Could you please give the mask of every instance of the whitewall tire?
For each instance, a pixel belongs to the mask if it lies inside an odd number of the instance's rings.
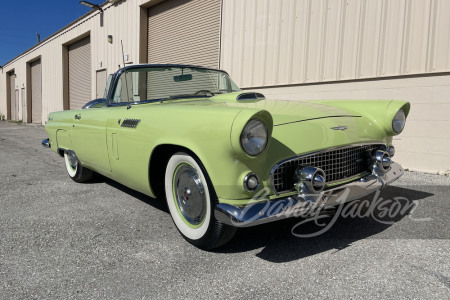
[[[178,152],[171,157],[167,164],[165,175],[165,191],[168,207],[174,223],[178,230],[187,241],[200,248],[205,249],[211,249],[219,246],[230,240],[235,233],[235,229],[216,220],[214,216],[214,209],[217,202],[217,198],[214,191],[207,174],[200,162],[184,152]]]
[[[76,182],[81,183],[88,181],[92,178],[93,174],[93,171],[82,166],[79,161],[74,152],[72,151],[65,151],[64,153],[64,157],[66,168],[67,171],[70,178]]]

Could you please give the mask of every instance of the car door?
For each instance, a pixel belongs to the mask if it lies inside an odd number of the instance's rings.
[[[107,141],[106,124],[110,108],[105,106],[104,107],[76,110],[73,111],[73,125],[71,135],[73,150],[80,161],[83,163],[105,171],[110,172],[111,170],[107,148]]]
[[[111,177],[117,181],[131,188],[148,194],[150,190],[149,186],[148,175],[149,166],[148,165],[152,147],[152,131],[149,127],[152,111],[144,108],[140,103],[146,96],[146,91],[141,89],[146,87],[146,74],[137,72],[130,73],[124,72],[120,76],[115,83],[114,90],[111,96],[109,105],[110,109],[107,124],[107,133],[108,147],[111,170]]]

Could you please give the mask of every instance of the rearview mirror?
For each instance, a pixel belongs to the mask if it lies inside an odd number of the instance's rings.
[[[186,74],[184,75],[174,76],[173,79],[175,82],[187,81],[192,80],[192,74]]]

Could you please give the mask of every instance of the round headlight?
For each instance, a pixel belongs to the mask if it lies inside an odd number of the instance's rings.
[[[405,113],[403,109],[400,109],[396,114],[393,119],[392,122],[392,128],[395,133],[400,133],[403,129],[405,125],[405,122],[406,118]]]
[[[241,145],[244,151],[248,154],[252,156],[256,156],[262,153],[267,145],[268,139],[268,133],[267,129],[265,125],[262,121],[255,119],[248,121],[241,134],[240,141],[241,139]]]

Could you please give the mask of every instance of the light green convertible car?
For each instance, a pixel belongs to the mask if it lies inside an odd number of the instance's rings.
[[[308,204],[314,203],[326,207],[362,197],[389,184],[403,174],[402,167],[390,159],[395,153],[391,138],[403,130],[410,107],[408,102],[390,100],[384,101],[305,101],[301,102],[266,100],[263,94],[240,90],[224,71],[189,65],[138,65],[122,68],[111,77],[104,99],[92,100],[83,109],[50,113],[46,127],[49,138],[42,143],[64,157],[68,174],[75,182],[86,182],[97,172],[151,197],[166,199],[171,216],[178,230],[187,241],[203,249],[211,249],[222,245],[231,239],[238,227],[252,226],[294,216]]]

